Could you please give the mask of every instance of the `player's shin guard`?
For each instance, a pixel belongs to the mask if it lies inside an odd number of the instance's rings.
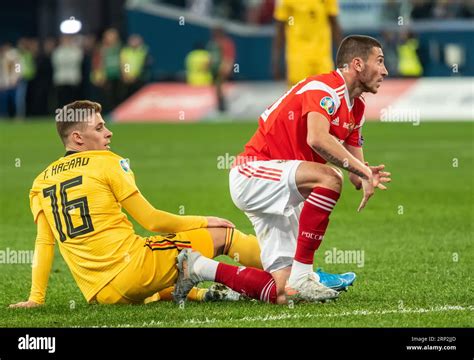
[[[225,241],[224,254],[245,266],[261,269],[263,268],[260,258],[260,248],[256,237],[251,234],[245,234],[238,230],[233,228],[228,228],[226,232],[226,237]]]
[[[313,265],[314,255],[321,243],[329,222],[329,217],[340,195],[339,193],[329,189],[321,187],[315,187],[305,202],[300,216],[297,245],[293,266],[290,278],[290,284],[294,279],[302,275],[313,271]]]
[[[277,295],[276,288],[276,284],[271,274],[259,269],[240,267],[219,263],[216,274],[215,281],[221,283],[242,294],[251,298],[271,303],[276,303]]]

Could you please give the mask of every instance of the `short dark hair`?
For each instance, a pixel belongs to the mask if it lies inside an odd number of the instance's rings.
[[[99,103],[88,100],[78,100],[64,106],[63,108],[57,109],[56,114],[56,125],[57,131],[63,143],[66,144],[67,138],[73,129],[76,129],[80,127],[83,128],[87,123],[86,119],[73,117],[72,119],[67,115],[69,110],[81,110],[76,112],[80,115],[85,113],[86,117],[89,113],[98,114],[102,111],[102,107]]]
[[[374,38],[369,36],[359,35],[351,35],[344,38],[341,43],[338,49],[336,57],[336,68],[343,68],[345,64],[349,64],[355,57],[360,57],[366,62],[371,52],[373,47],[383,48],[379,41]]]

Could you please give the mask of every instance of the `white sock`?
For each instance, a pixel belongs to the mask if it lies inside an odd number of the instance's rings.
[[[288,281],[290,286],[293,286],[297,284],[299,280],[305,276],[305,275],[313,273],[313,264],[306,264],[293,260],[292,268],[291,271],[290,276]],[[316,274],[315,274],[318,279],[320,277]]]
[[[194,263],[194,267],[193,269],[195,273],[205,281],[215,281],[217,269],[219,263],[217,261],[204,257],[205,256],[200,256]]]

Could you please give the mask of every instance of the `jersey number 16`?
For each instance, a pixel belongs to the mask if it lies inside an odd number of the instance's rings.
[[[87,197],[83,197],[72,200],[68,200],[66,190],[69,188],[77,186],[82,184],[82,176],[79,176],[60,183],[60,193],[62,212],[67,230],[67,234],[69,238],[72,238],[94,231],[94,229],[89,212]],[[56,228],[59,234],[61,243],[67,239],[63,231],[58,205],[58,200],[56,194],[57,185],[56,184],[47,188],[43,189],[43,197],[51,197],[51,202]],[[81,225],[74,227],[69,211],[79,208],[82,221]]]

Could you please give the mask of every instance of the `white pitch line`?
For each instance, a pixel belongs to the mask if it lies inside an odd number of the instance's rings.
[[[242,318],[228,318],[224,320],[222,319],[211,318],[199,319],[193,318],[184,320],[181,324],[186,325],[215,324],[221,322],[256,322],[267,321],[290,320],[317,318],[330,318],[354,316],[365,316],[376,315],[399,314],[424,313],[456,311],[474,311],[474,306],[471,305],[466,307],[459,305],[443,305],[429,308],[402,308],[387,310],[356,310],[338,313],[326,314],[314,314],[310,313],[302,314],[292,314],[288,312],[276,315],[254,316],[252,317],[246,316]],[[141,325],[123,324],[116,327],[134,327],[139,326],[143,327],[150,326],[166,326],[167,324],[178,325],[180,322],[173,322],[167,323],[160,321],[151,320],[150,322],[143,322]]]

